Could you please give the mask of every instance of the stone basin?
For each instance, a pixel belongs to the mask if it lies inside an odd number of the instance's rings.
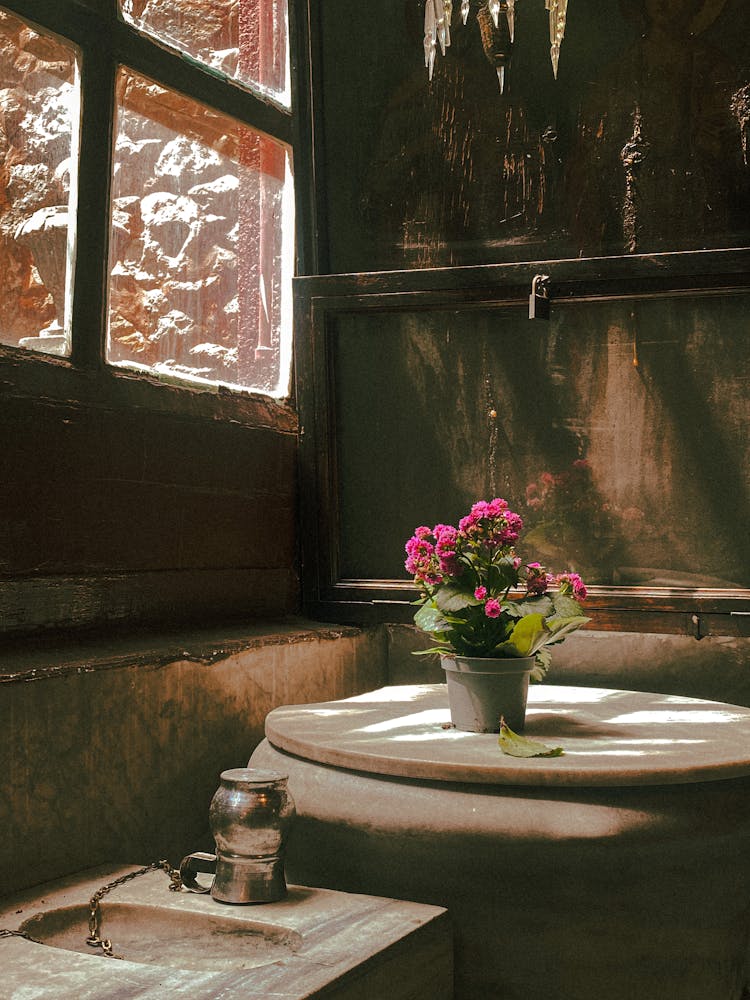
[[[100,900],[100,936],[111,941],[116,961],[86,944],[90,898],[105,885],[137,871],[137,867],[104,866],[0,900],[0,930],[20,931],[35,939],[0,935],[1,1000],[119,1000],[137,996],[139,1000],[306,1000],[319,997],[336,1000],[449,1000],[453,994],[452,931],[445,909],[400,900],[290,884],[286,899],[266,904],[228,905],[189,891],[171,892],[165,872],[155,869],[116,886]]]
[[[164,907],[114,902],[100,904],[100,936],[111,941],[115,956],[129,961],[190,970],[253,969],[282,960],[300,949],[303,939],[298,932],[277,924],[234,918],[220,914],[172,910],[165,913]],[[87,944],[89,909],[86,904],[44,911],[27,920],[18,928],[45,945],[89,955],[93,948]]]

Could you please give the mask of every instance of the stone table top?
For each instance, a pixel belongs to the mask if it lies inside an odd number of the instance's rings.
[[[273,710],[266,719],[266,737],[275,747],[308,760],[357,771],[424,780],[504,785],[563,786],[667,785],[750,776],[750,708],[672,695],[595,688],[540,685],[530,687],[524,736],[564,750],[562,757],[516,758],[501,752],[496,734],[467,733],[451,728],[445,684],[388,687],[341,701],[283,707]]]

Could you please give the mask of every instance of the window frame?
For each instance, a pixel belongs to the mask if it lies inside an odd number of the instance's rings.
[[[599,301],[748,291],[750,287],[750,249],[730,249],[433,269],[319,276],[295,279],[295,364],[300,425],[300,488],[306,499],[301,511],[303,608],[310,617],[357,624],[412,621],[417,588],[409,580],[343,579],[338,569],[339,482],[334,387],[334,347],[330,321],[343,314],[364,313],[385,317],[391,312],[519,307],[527,303],[534,275],[548,275],[552,311],[556,301]],[[750,635],[750,589],[677,589],[624,586],[590,587],[587,608],[593,629],[690,635],[694,637]]]
[[[171,398],[182,395],[185,406],[193,412],[196,394],[224,397],[219,409],[226,410],[226,396],[233,396],[240,411],[253,409],[242,397],[260,397],[282,414],[290,410],[291,400],[276,400],[256,390],[162,379],[145,371],[127,369],[106,363],[108,307],[108,259],[112,171],[114,154],[115,82],[119,65],[126,67],[290,146],[294,163],[296,273],[304,273],[315,264],[314,225],[310,178],[312,167],[308,53],[309,21],[308,2],[288,0],[291,86],[291,107],[287,109],[141,33],[119,16],[117,0],[4,0],[0,6],[42,31],[51,32],[78,47],[80,54],[81,109],[75,255],[73,263],[70,354],[62,357],[0,344],[0,370],[7,369],[14,381],[25,373],[31,384],[52,382],[62,391],[79,382],[72,373],[97,373],[125,388],[137,381],[144,383],[135,393],[150,395],[157,409],[159,387],[168,386]],[[201,404],[209,417],[217,409],[210,399]]]

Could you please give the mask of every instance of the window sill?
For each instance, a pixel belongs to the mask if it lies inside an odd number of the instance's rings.
[[[259,393],[230,389],[224,386],[207,386],[188,383],[178,385],[141,372],[107,366],[95,371],[76,367],[70,359],[0,345],[0,374],[6,395],[14,397],[73,402],[85,407],[115,409],[126,407],[208,420],[231,421],[247,426],[277,430],[281,433],[296,434],[298,429],[297,414],[290,401],[277,399]]]

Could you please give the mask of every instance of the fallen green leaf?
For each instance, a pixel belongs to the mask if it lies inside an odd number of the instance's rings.
[[[564,751],[562,747],[551,748],[541,742],[529,739],[517,734],[509,728],[502,718],[498,743],[502,751],[509,755],[519,757],[557,757],[563,755]]]

